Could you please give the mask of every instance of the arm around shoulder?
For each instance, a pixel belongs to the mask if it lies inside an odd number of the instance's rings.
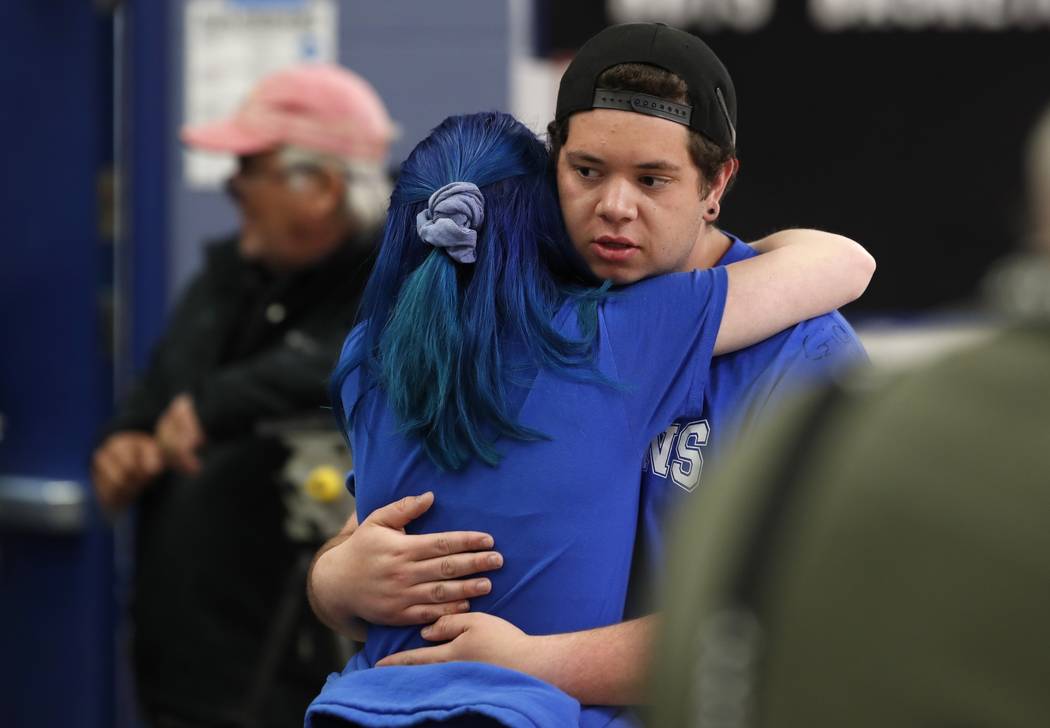
[[[746,347],[809,318],[830,312],[860,297],[867,287],[875,271],[875,260],[859,243],[840,235],[814,230],[798,229],[779,232],[761,240],[754,246],[762,255],[727,266],[728,290],[722,322],[714,352],[720,354]]]
[[[800,254],[808,256],[824,256],[832,272],[840,279],[836,285],[841,284],[841,296],[845,299],[836,308],[859,298],[866,290],[875,272],[876,262],[873,256],[859,243],[843,235],[814,229],[799,228],[779,231],[752,243],[752,248],[761,253],[768,253],[791,246],[802,246],[805,250],[799,250]],[[839,289],[832,289],[833,294]]]

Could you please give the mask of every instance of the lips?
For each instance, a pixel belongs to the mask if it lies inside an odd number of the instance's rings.
[[[594,254],[601,260],[612,263],[623,263],[638,253],[639,248],[630,238],[609,236],[601,236],[592,241],[590,247]]]

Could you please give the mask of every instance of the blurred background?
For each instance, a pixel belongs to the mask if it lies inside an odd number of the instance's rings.
[[[700,33],[727,65],[738,89],[741,173],[723,208],[722,226],[747,240],[792,225],[841,231],[863,243],[878,259],[879,269],[867,295],[846,310],[877,364],[906,363],[981,337],[993,323],[982,301],[983,282],[998,261],[1035,246],[1026,170],[1027,139],[1050,97],[1050,3],[999,0],[384,0],[5,0],[0,7],[0,134],[5,139],[0,201],[5,230],[0,256],[0,726],[135,726],[121,653],[128,552],[121,533],[99,514],[88,480],[89,455],[116,399],[142,369],[177,294],[201,261],[202,242],[236,227],[236,211],[222,190],[231,160],[185,151],[178,142],[179,127],[228,114],[261,75],[296,61],[337,60],[374,84],[401,130],[391,160],[393,167],[427,131],[451,113],[506,109],[540,132],[552,116],[559,74],[577,46],[608,23],[664,21]]]

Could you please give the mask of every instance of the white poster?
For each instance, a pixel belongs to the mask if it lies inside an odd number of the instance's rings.
[[[188,0],[185,5],[184,28],[184,123],[195,124],[219,119],[231,113],[244,99],[250,89],[260,77],[281,67],[308,60],[336,62],[338,20],[336,0],[268,0],[264,3],[245,0]],[[230,156],[184,150],[184,182],[192,189],[216,189],[235,168]]]

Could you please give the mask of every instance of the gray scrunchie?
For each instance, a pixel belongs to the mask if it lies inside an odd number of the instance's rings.
[[[479,188],[474,183],[458,181],[447,184],[436,191],[429,197],[428,206],[417,215],[417,231],[422,240],[435,247],[444,248],[453,259],[461,263],[474,263],[476,259],[477,228],[484,221],[484,198]]]

